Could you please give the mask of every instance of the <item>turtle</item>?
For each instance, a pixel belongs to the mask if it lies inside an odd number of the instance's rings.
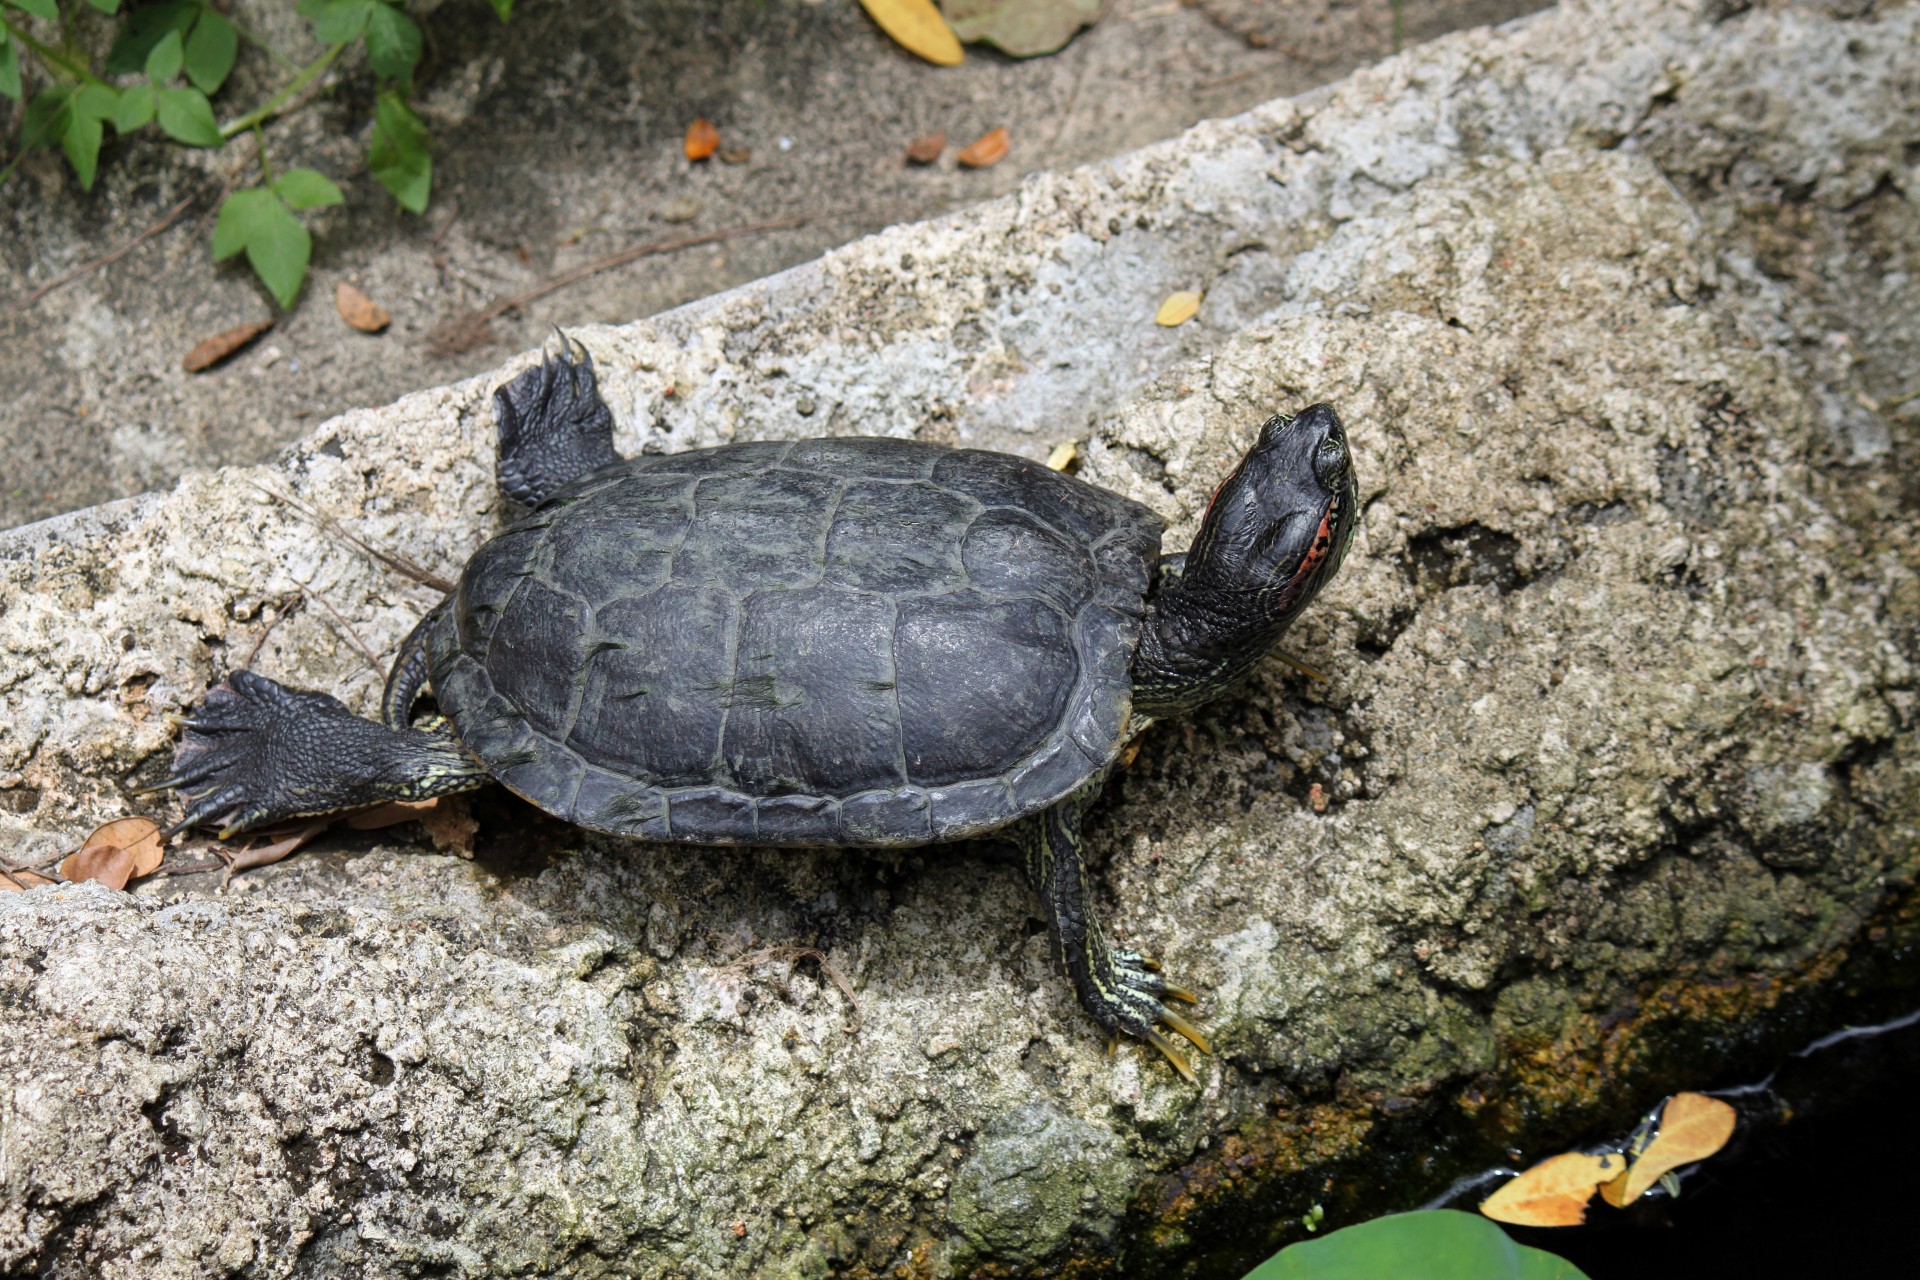
[[[191,709],[167,779],[186,807],[172,829],[212,824],[222,839],[259,825],[501,784],[554,817],[618,837],[709,846],[913,846],[997,836],[1018,848],[1078,1001],[1102,1028],[1149,1042],[1191,1081],[1192,1067],[1161,1027],[1209,1052],[1205,1036],[1169,1004],[1195,1000],[1142,954],[1114,946],[1098,918],[1079,839],[1082,819],[1130,742],[1153,721],[1188,711],[1219,695],[1263,658],[1339,568],[1354,531],[1358,483],[1340,415],[1325,402],[1265,420],[1248,452],[1218,487],[1187,553],[1161,554],[1162,519],[1146,506],[1019,455],[888,437],[772,439],[620,458],[590,353],[563,338],[559,349],[496,390],[497,485],[520,514],[470,558],[453,589],[403,641],[382,692],[380,721],[359,717],[337,698],[237,669]]]

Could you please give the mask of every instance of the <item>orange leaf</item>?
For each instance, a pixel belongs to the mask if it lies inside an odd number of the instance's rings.
[[[164,857],[164,848],[158,825],[152,818],[135,816],[111,821],[100,826],[90,833],[79,850],[61,863],[60,873],[70,881],[95,880],[119,891],[130,879],[149,875],[159,867]]]
[[[282,860],[331,825],[332,817],[322,817],[297,828],[277,827],[264,834],[285,833],[265,846],[248,845],[233,853],[221,853],[228,863],[228,874],[275,863]]]
[[[720,137],[718,129],[709,119],[703,117],[695,120],[688,126],[684,141],[684,153],[690,161],[703,161],[714,155],[719,145]]]
[[[1618,1155],[1592,1155],[1570,1152],[1542,1161],[1503,1186],[1480,1205],[1480,1211],[1489,1218],[1516,1225],[1545,1227],[1579,1225],[1584,1219],[1586,1208],[1596,1187],[1614,1177],[1621,1170],[1623,1158]]]
[[[979,138],[958,154],[957,161],[961,166],[969,168],[986,168],[997,163],[1006,156],[1009,146],[1008,132],[1004,126],[993,130]]]
[[[944,151],[946,146],[946,135],[942,131],[916,138],[906,149],[906,159],[911,163],[918,165],[926,165],[934,163]]]
[[[223,361],[243,348],[273,327],[272,319],[234,327],[199,342],[183,359],[182,366],[186,372],[195,373],[204,371]]]
[[[336,286],[335,300],[336,308],[343,320],[355,329],[368,333],[377,333],[385,329],[391,321],[390,313],[352,284],[342,282]]]
[[[931,0],[859,0],[873,19],[895,42],[925,60],[941,66],[957,65],[965,59],[959,40]]]
[[[1669,1099],[1662,1110],[1658,1134],[1632,1163],[1629,1169],[1602,1189],[1603,1198],[1616,1207],[1624,1207],[1639,1198],[1666,1173],[1681,1166],[1695,1163],[1716,1153],[1727,1143],[1734,1129],[1738,1113],[1728,1103],[1696,1093],[1682,1092]]]

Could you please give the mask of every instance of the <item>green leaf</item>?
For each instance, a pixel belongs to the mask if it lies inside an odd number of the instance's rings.
[[[291,308],[298,296],[310,260],[312,243],[309,232],[278,198],[263,207],[266,211],[260,223],[248,240],[246,250],[249,263],[283,308]]]
[[[273,191],[295,211],[344,203],[345,196],[330,179],[310,168],[293,168],[283,172],[273,184]]]
[[[513,0],[488,0],[500,21],[504,23],[510,18]]]
[[[195,88],[159,88],[157,92],[157,113],[161,129],[171,137],[189,145],[203,147],[219,147],[223,140],[206,96]]]
[[[192,84],[208,95],[215,93],[222,85],[231,71],[236,59],[238,42],[237,30],[231,21],[209,8],[203,12],[186,41],[184,48],[185,71]]]
[[[70,118],[69,124],[61,139],[61,144],[84,190],[90,191],[94,181],[98,155],[103,131],[100,118],[76,114]]]
[[[76,86],[66,85],[46,88],[36,94],[23,112],[21,131],[21,144],[23,149],[51,145],[63,136],[72,118],[69,101]]]
[[[101,12],[111,15],[117,12],[120,6],[121,0],[87,0],[90,5]]]
[[[78,115],[97,120],[110,120],[118,113],[119,91],[105,84],[88,84],[79,88],[72,97],[73,108]]]
[[[296,11],[312,23],[316,37],[327,44],[344,43],[356,39],[366,31],[372,12],[376,6],[375,0],[302,0]]]
[[[17,102],[21,100],[23,93],[17,53],[6,32],[0,30],[0,93]]]
[[[379,93],[376,108],[376,121],[370,144],[368,162],[373,174],[404,208],[415,213],[423,212],[428,202],[431,184],[431,160],[428,150],[430,139],[425,127],[397,93],[390,90]]]
[[[153,119],[157,108],[157,94],[150,85],[137,85],[122,92],[114,123],[117,131],[123,135],[133,132],[143,127]]]
[[[366,32],[366,39],[370,63],[377,76],[406,83],[410,81],[413,70],[422,55],[422,36],[419,28],[403,11],[383,3],[372,11]]]
[[[229,194],[217,218],[212,247],[216,261],[225,261],[244,250],[252,268],[283,308],[291,308],[303,283],[311,253],[311,236],[278,196],[264,188],[254,188]]]
[[[274,201],[272,193],[262,188],[251,188],[230,193],[222,204],[216,222],[212,244],[215,261],[224,261],[243,250],[253,228],[261,218],[259,206]]]
[[[35,16],[52,20],[58,17],[56,0],[6,0],[6,4]]]
[[[163,37],[171,31],[184,35],[201,10],[199,5],[178,0],[142,7],[129,12],[123,22],[121,31],[107,57],[105,71],[110,77],[143,71],[148,56]]]
[[[145,73],[156,85],[170,80],[180,72],[184,58],[182,34],[177,30],[170,30],[163,34],[147,55],[144,65]]]
[[[1244,1280],[1379,1280],[1382,1276],[1422,1280],[1587,1280],[1575,1266],[1549,1253],[1514,1243],[1495,1223],[1478,1215],[1452,1209],[1391,1215],[1337,1231],[1325,1237],[1292,1245],[1256,1268]]]

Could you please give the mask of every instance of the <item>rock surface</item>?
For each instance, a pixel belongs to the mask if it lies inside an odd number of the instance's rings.
[[[196,877],[0,894],[0,1269],[55,1276],[1164,1274],[1238,1275],[1317,1201],[1333,1222],[1411,1204],[1512,1145],[1535,1152],[1784,1041],[1796,1019],[1848,1016],[1845,989],[1911,985],[1920,825],[1915,678],[1920,582],[1914,369],[1920,369],[1919,5],[1691,7],[1626,0],[1447,38],[1350,79],[942,221],[894,229],[752,286],[622,329],[587,329],[628,451],[849,431],[1043,445],[1085,437],[1085,475],[1162,510],[1176,546],[1266,412],[1331,398],[1350,422],[1367,506],[1349,566],[1291,641],[1326,684],[1267,663],[1241,693],[1154,732],[1091,826],[1114,930],[1204,992],[1200,1019],[1218,1047],[1195,1090],[1133,1044],[1109,1055],[1053,970],[1017,870],[972,847],[889,853],[670,850],[600,840],[484,797],[478,859],[346,838],[216,890]],[[54,855],[165,768],[174,712],[238,664],[374,706],[375,670],[434,596],[316,529],[281,493],[444,575],[499,525],[487,396],[508,370],[325,423],[272,466],[190,474],[176,487],[0,536],[0,846],[14,864]],[[1199,318],[1169,332],[1150,317],[1172,289],[1205,290]]]

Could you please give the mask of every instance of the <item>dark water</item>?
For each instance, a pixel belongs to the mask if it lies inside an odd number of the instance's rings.
[[[1783,1065],[1769,1091],[1727,1097],[1742,1111],[1742,1123],[1731,1146],[1686,1177],[1679,1198],[1644,1199],[1622,1213],[1595,1200],[1586,1227],[1555,1230],[1508,1228],[1515,1239],[1566,1257],[1594,1280],[1716,1280],[1720,1277],[1783,1277],[1920,1276],[1920,1033],[1920,1024],[1835,1045]]]

